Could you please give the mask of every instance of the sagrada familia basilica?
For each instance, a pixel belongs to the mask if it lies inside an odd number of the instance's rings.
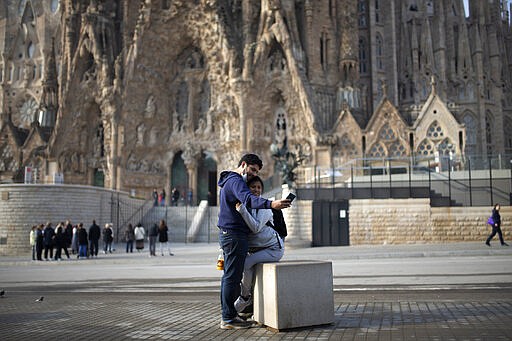
[[[265,179],[275,174],[274,152],[285,149],[301,160],[299,167],[341,167],[364,157],[370,163],[384,158],[425,160],[444,154],[459,160],[478,155],[485,157],[512,152],[512,31],[508,6],[504,0],[39,0],[3,0],[0,5],[0,182],[23,182],[27,166],[35,173],[31,181],[49,182],[57,176],[68,184],[97,185],[120,190],[147,194],[154,188],[191,190],[199,200],[215,189],[219,171],[235,167],[242,153],[249,151],[261,155],[264,163],[262,175]]]

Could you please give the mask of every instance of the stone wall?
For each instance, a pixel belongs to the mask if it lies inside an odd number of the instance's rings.
[[[124,201],[142,202],[139,200],[129,198],[128,193],[117,192],[98,187],[70,185],[21,185],[0,185],[0,255],[16,255],[25,254],[30,250],[29,241],[29,233],[32,226],[50,221],[54,227],[59,222],[69,219],[74,224],[81,222],[87,227],[91,224],[93,219],[101,226],[116,219],[112,217],[111,204],[113,197],[118,195]]]
[[[349,223],[350,245],[375,244],[432,243],[479,241],[483,242],[492,229],[486,223],[492,207],[430,207],[429,199],[384,199],[380,200],[364,199],[362,200],[350,200],[349,211]],[[94,218],[100,226],[116,219],[112,217],[111,202],[114,195],[125,202],[133,202],[134,206],[143,204],[142,200],[129,198],[128,193],[111,191],[104,188],[72,185],[0,185],[0,256],[11,255],[25,255],[30,252],[29,233],[32,225],[51,221],[55,227],[58,222],[70,219],[73,224],[83,222],[87,228]],[[296,200],[291,208],[283,211],[288,228],[287,247],[306,247],[312,245],[312,201]],[[512,207],[504,205],[501,209],[502,224],[505,240],[512,240]],[[207,234],[208,228],[204,228],[201,233]],[[198,240],[204,241],[208,237],[202,236]],[[214,231],[211,239],[217,238]],[[493,244],[497,245],[497,236]]]
[[[430,207],[429,199],[387,199],[379,200],[366,199],[362,200],[350,200],[349,217],[350,245],[369,244],[433,243],[478,241],[483,243],[492,229],[486,223],[493,207]],[[510,225],[512,218],[512,206],[502,206],[500,212],[502,219],[502,229],[505,240],[510,240],[512,236]],[[496,235],[494,243],[496,243],[498,237]]]

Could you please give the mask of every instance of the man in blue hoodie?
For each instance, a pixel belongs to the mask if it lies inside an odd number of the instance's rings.
[[[245,260],[248,250],[248,236],[251,231],[236,208],[236,203],[239,202],[252,209],[282,209],[290,207],[291,201],[286,199],[272,201],[253,195],[247,185],[246,181],[259,173],[263,165],[261,160],[256,154],[245,154],[239,161],[238,168],[232,171],[222,171],[218,184],[220,188],[219,201],[219,217],[218,221],[219,233],[219,242],[224,254],[224,272],[221,283],[221,298],[222,314],[221,329],[241,329],[250,327],[251,323],[238,318],[234,303],[240,294],[240,283],[242,278]]]

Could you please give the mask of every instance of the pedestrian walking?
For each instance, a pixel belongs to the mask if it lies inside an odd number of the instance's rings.
[[[485,242],[487,246],[491,246],[490,242],[497,233],[499,238],[499,239],[502,246],[508,246],[508,244],[504,241],[501,228],[501,217],[499,213],[500,209],[500,205],[499,204],[495,204],[488,222],[492,227],[492,231]]]
[[[161,193],[160,194],[160,206],[165,206],[166,194],[165,189],[162,189]]]
[[[165,220],[161,220],[160,223],[158,233],[158,239],[160,248],[161,256],[164,256],[164,248],[166,248],[170,256],[174,256],[170,249],[168,238],[168,231],[169,231],[168,227],[165,222]]]
[[[73,225],[72,234],[71,247],[72,253],[73,255],[78,254],[79,249],[78,236],[78,227],[76,224],[74,227]]]
[[[99,226],[97,225],[95,220],[93,220],[92,224],[89,228],[88,239],[89,237],[89,241],[90,247],[89,245],[90,252],[90,256],[92,257],[96,256],[97,258],[98,252],[99,240],[101,236],[101,231]]]
[[[113,233],[112,225],[110,223],[106,223],[104,228],[103,231],[103,239],[104,245],[103,252],[105,255],[108,251],[108,253],[112,253]]]
[[[125,232],[126,248],[126,253],[130,252],[131,254],[133,251],[133,245],[135,238],[134,229],[131,223],[129,223],[127,228]]]
[[[152,193],[153,205],[155,207],[159,206],[158,205],[158,202],[159,196],[158,192],[156,188],[155,187]]]
[[[36,232],[36,258],[38,261],[42,261],[43,241],[43,224],[41,224],[37,227]]]
[[[136,247],[137,251],[139,252],[144,249],[145,230],[141,223],[139,222],[136,226],[134,230],[134,232]]]
[[[88,234],[86,230],[83,226],[83,223],[79,223],[78,228],[78,236],[79,252],[77,258],[87,258],[88,238]]]
[[[48,222],[43,231],[43,239],[44,253],[44,257],[46,261],[53,259],[53,255],[54,239],[55,233],[53,227],[51,226],[51,222]],[[49,259],[48,257],[48,252],[50,257]]]
[[[70,257],[67,248],[67,241],[65,229],[65,225],[62,221],[61,223],[57,225],[55,233],[55,246],[56,250],[55,255],[55,260],[62,260],[62,250],[64,250],[68,260]]]
[[[150,256],[156,256],[156,241],[159,233],[158,232],[158,226],[156,223],[152,224],[148,230],[148,236]]]
[[[29,239],[32,252],[32,260],[36,260],[36,234],[37,226],[35,225],[33,226],[32,227],[29,235]]]

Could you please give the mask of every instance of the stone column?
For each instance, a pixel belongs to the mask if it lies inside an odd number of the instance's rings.
[[[188,202],[188,190],[192,190],[193,198],[197,198],[197,164],[198,166],[197,156],[199,155],[199,151],[192,145],[190,141],[188,141],[182,153],[182,158],[186,166],[189,180],[187,192],[185,193],[185,197]]]

